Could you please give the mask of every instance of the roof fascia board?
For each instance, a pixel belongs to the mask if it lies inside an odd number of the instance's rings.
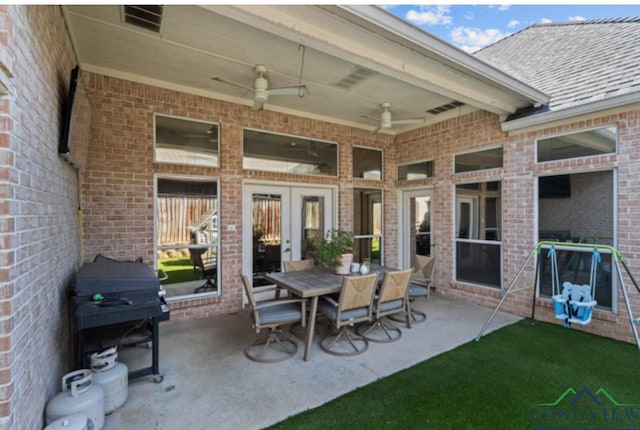
[[[416,51],[406,45],[402,45],[368,29],[358,26],[342,17],[316,6],[228,6],[216,5],[202,7],[232,19],[290,40],[302,43],[309,47],[352,63],[364,66],[399,80],[443,95],[500,115],[512,114],[519,108],[529,106],[536,101],[522,95],[459,71],[464,69],[459,66],[455,69],[439,60]],[[323,17],[319,23],[318,14]],[[380,33],[381,29],[372,24]],[[398,45],[406,49],[399,50]],[[310,16],[315,11],[316,17]]]
[[[530,99],[536,103],[546,104],[551,99],[548,95],[518,80],[485,62],[454,46],[449,44],[417,27],[410,24],[383,9],[376,6],[358,5],[337,5],[333,6],[317,6],[341,15],[340,11],[347,12],[375,25],[375,31],[380,34],[386,33],[387,37],[392,35],[397,42],[406,45],[410,44],[411,48],[425,55],[459,68],[459,72],[472,72],[471,76],[477,79],[480,78]]]
[[[564,109],[537,114],[501,123],[501,131],[506,132],[519,131],[526,128],[535,127],[584,115],[588,115],[602,111],[619,108],[629,104],[640,103],[640,91],[629,93],[604,99],[586,103]]]

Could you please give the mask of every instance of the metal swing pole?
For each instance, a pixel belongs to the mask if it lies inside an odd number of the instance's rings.
[[[628,274],[632,280],[637,290],[638,287],[630,273],[626,265],[619,255],[616,249],[613,258],[615,262],[616,269],[620,283],[620,287],[622,292],[630,323],[638,349],[640,349],[640,340],[633,316],[629,300],[624,283],[622,276],[622,272],[620,266],[620,262],[621,260]]]
[[[521,275],[537,248],[537,247],[532,250],[524,263],[519,270],[516,276],[511,283],[506,291],[504,292],[502,297],[498,304],[489,318],[485,323],[475,340],[479,341],[480,337],[482,337],[487,328],[497,313],[499,309],[505,300],[510,291],[513,287]]]

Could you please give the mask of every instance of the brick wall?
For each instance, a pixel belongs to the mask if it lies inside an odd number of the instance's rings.
[[[411,185],[433,186],[435,223],[433,232],[437,246],[436,285],[443,294],[492,307],[496,306],[501,297],[498,290],[454,282],[454,267],[455,249],[454,234],[455,206],[455,184],[502,180],[503,230],[503,287],[507,288],[537,242],[537,227],[535,183],[539,175],[581,173],[591,173],[576,177],[576,191],[586,188],[581,179],[591,180],[611,173],[597,173],[618,168],[618,183],[614,184],[618,193],[618,248],[626,260],[632,273],[640,273],[640,194],[640,177],[635,173],[640,166],[640,106],[632,105],[624,112],[593,117],[535,131],[507,134],[500,131],[497,116],[484,112],[478,112],[397,136],[397,164],[420,159],[434,159],[435,169],[434,176]],[[619,154],[535,164],[535,140],[543,137],[618,123],[619,137]],[[504,145],[504,163],[502,169],[457,174],[453,174],[454,154],[497,145]],[[634,341],[622,297],[618,294],[618,314],[595,311],[593,323],[580,329],[630,342]],[[532,289],[528,289],[509,296],[502,308],[525,316],[530,315]],[[537,318],[554,321],[553,311],[549,300],[537,300]],[[625,275],[624,281],[632,303],[632,310],[636,316],[640,315],[640,296]],[[516,288],[532,284],[534,263],[532,259]],[[597,185],[609,184],[609,193],[613,192],[610,180]],[[399,187],[410,185],[406,181],[401,181]]]
[[[9,89],[9,95],[0,98],[0,163],[2,167],[0,181],[0,227],[2,242],[0,254],[0,303],[2,311],[0,319],[0,428],[42,429],[45,403],[59,390],[61,376],[71,370],[66,285],[80,263],[77,209],[79,203],[76,171],[58,156],[57,151],[61,120],[61,103],[66,93],[71,69],[75,62],[59,6],[0,6],[0,63],[4,77],[0,79]]]
[[[394,221],[396,200],[393,189],[395,172],[392,168],[385,168],[383,181],[353,178],[351,165],[353,145],[385,150],[385,157],[394,155],[391,137],[338,125],[266,111],[254,111],[248,107],[89,73],[86,75],[87,89],[92,105],[92,136],[86,171],[82,179],[86,260],[92,260],[97,253],[123,259],[141,257],[149,263],[153,262],[154,201],[153,192],[154,174],[206,175],[220,181],[220,197],[221,257],[221,296],[172,304],[172,320],[201,317],[235,311],[241,307],[242,288],[237,274],[242,262],[242,206],[242,180],[247,179],[258,181],[281,181],[338,185],[338,223],[341,228],[351,229],[353,187],[383,189],[385,194],[385,222]],[[242,127],[265,130],[339,142],[339,179],[242,170]],[[220,168],[211,168],[153,163],[153,112],[220,123]],[[385,257],[390,264],[396,264],[397,242],[395,236],[385,240]],[[224,229],[227,224],[240,225],[234,232]]]

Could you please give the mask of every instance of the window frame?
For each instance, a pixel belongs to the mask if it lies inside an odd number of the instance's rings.
[[[401,163],[396,166],[396,176],[398,181],[402,181],[411,182],[424,180],[431,179],[435,177],[434,173],[435,171],[435,161],[432,157],[428,159],[420,160]],[[413,179],[405,178],[400,178],[399,170],[402,167],[421,164],[422,163],[431,163],[431,176],[427,175],[426,177],[422,178]]]
[[[454,175],[459,175],[470,174],[476,172],[480,172],[487,171],[504,168],[504,145],[500,144],[501,145],[494,145],[481,148],[478,148],[468,151],[461,152],[454,154],[453,167],[453,171]],[[502,161],[501,165],[496,167],[482,168],[473,170],[469,170],[461,172],[456,171],[456,167],[457,163],[456,160],[458,156],[473,154],[476,154],[488,151],[494,150],[497,149],[502,149]]]
[[[384,150],[379,148],[374,148],[362,145],[352,145],[352,178],[356,179],[360,179],[372,181],[384,181],[384,161],[385,163],[384,154]],[[354,162],[355,158],[354,156],[354,152],[355,148],[360,149],[375,151],[380,153],[380,178],[367,178],[363,177],[355,176],[355,167]]]
[[[219,168],[221,165],[221,149],[220,140],[221,136],[220,129],[220,123],[216,122],[174,115],[167,114],[159,112],[153,112],[153,163],[176,165],[209,168]],[[216,152],[217,160],[214,164],[200,163],[188,163],[166,160],[159,160],[157,154],[157,117],[172,118],[170,119],[181,120],[187,122],[192,122],[210,125],[211,127],[215,126],[217,131],[216,142]]]
[[[338,178],[340,174],[340,146],[339,142],[323,139],[311,138],[306,136],[287,133],[276,132],[274,131],[249,127],[242,127],[242,156],[241,165],[243,170],[257,171],[262,172],[291,175],[308,176],[315,178]],[[250,131],[268,134],[296,139],[312,141],[325,144],[330,144],[335,145],[336,151],[336,156],[335,160],[336,166],[336,175],[331,175],[293,172],[277,170],[270,170],[266,169],[245,167],[245,131]]]
[[[619,154],[620,142],[620,135],[618,122],[603,125],[591,127],[578,130],[571,130],[566,132],[548,135],[543,137],[539,137],[535,139],[535,163],[538,164],[558,162],[561,162],[565,160],[570,160],[585,159]],[[601,129],[611,128],[612,127],[616,129],[615,138],[615,148],[613,152],[609,152],[598,154],[578,156],[578,157],[561,158],[542,161],[539,160],[539,145],[540,141],[548,139],[559,138],[565,136],[575,135]]]
[[[187,182],[216,182],[217,215],[216,219],[211,221],[217,223],[217,239],[214,246],[210,246],[211,249],[215,249],[218,266],[216,282],[217,287],[216,291],[207,291],[203,293],[195,293],[172,297],[164,297],[168,303],[179,302],[212,297],[221,297],[222,293],[222,287],[221,283],[223,267],[220,263],[222,257],[221,252],[222,248],[221,245],[224,234],[223,230],[219,228],[220,224],[220,217],[223,209],[221,204],[222,200],[220,193],[221,189],[220,178],[211,176],[183,174],[159,173],[154,173],[153,178],[153,234],[154,268],[158,271],[158,251],[165,249],[185,248],[189,248],[189,245],[163,246],[159,248],[158,243],[158,182],[163,179]]]

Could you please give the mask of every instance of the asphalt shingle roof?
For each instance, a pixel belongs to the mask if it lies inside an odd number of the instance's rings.
[[[527,84],[551,96],[549,108],[555,110],[627,93],[640,91],[640,17],[632,18],[604,19],[565,23],[537,24],[529,27],[475,53],[476,57],[500,69]]]

